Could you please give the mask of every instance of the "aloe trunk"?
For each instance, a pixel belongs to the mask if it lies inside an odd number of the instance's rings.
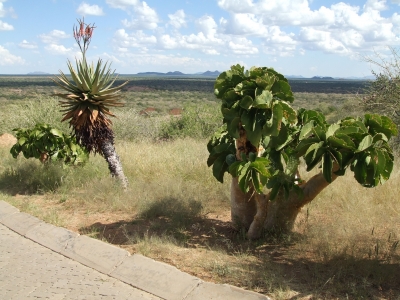
[[[128,185],[128,181],[123,171],[122,166],[120,159],[115,150],[114,143],[110,140],[105,140],[102,144],[102,149],[101,147],[102,153],[103,155],[108,164],[109,170],[112,176],[115,177],[120,180],[123,187],[126,191]]]

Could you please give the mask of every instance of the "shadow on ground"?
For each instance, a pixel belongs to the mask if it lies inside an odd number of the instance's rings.
[[[348,254],[343,254],[335,256],[323,261],[318,261],[311,255],[307,253],[300,253],[296,246],[304,237],[300,234],[294,234],[290,236],[264,236],[261,240],[253,241],[246,240],[244,231],[235,230],[230,221],[223,221],[209,215],[201,215],[201,204],[195,201],[183,203],[173,198],[166,198],[156,202],[145,209],[133,219],[110,223],[95,223],[89,226],[80,228],[80,233],[101,239],[116,245],[135,245],[150,237],[171,241],[175,246],[190,249],[205,249],[213,251],[223,252],[232,257],[245,253],[244,259],[226,265],[224,270],[212,269],[207,271],[216,273],[204,278],[212,278],[219,282],[228,283],[267,294],[272,293],[277,289],[282,291],[289,290],[296,291],[297,295],[284,299],[380,299],[400,299],[400,257],[394,257],[391,261],[381,261],[374,259],[360,259]],[[230,274],[229,268],[240,274],[239,279],[245,276],[246,280],[238,281],[238,275]],[[164,259],[165,262],[171,263],[170,259]]]

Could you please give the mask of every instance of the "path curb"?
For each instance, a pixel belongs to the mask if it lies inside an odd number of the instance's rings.
[[[185,273],[170,265],[156,261],[138,254],[131,255],[126,250],[86,236],[82,236],[69,230],[46,223],[28,214],[21,212],[16,208],[4,201],[0,201],[0,223],[23,236],[41,245],[111,277],[118,279],[134,287],[164,299],[173,300],[205,300],[209,299],[250,300],[271,300],[269,297],[232,286],[205,282],[198,278]]]

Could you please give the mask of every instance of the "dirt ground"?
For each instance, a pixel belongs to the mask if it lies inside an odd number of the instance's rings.
[[[0,147],[10,147],[16,143],[17,141],[17,140],[13,135],[6,133],[0,136]]]
[[[339,257],[327,262],[318,262],[310,251],[302,251],[296,244],[296,240],[281,242],[274,240],[251,242],[244,239],[243,232],[235,231],[230,221],[230,211],[206,214],[192,220],[181,230],[167,217],[144,218],[125,211],[91,211],[63,201],[51,194],[38,195],[40,194],[22,195],[10,195],[11,202],[21,210],[36,215],[45,221],[81,234],[102,240],[125,249],[131,253],[139,253],[174,266],[183,271],[210,282],[227,283],[269,295],[277,299],[353,299],[347,296],[348,286],[345,279],[334,278],[344,272],[339,266],[342,262]],[[399,299],[400,291],[393,282],[387,285],[371,286],[363,294],[353,293],[357,299],[366,299],[365,294],[372,297],[367,299]],[[0,147],[10,147],[18,141],[10,134],[2,134],[0,138]],[[367,269],[374,266],[367,260],[353,260],[354,269]],[[400,274],[397,264],[380,265],[383,273]],[[175,240],[170,246],[163,239],[166,233]],[[328,222],[326,216],[320,215],[320,222]],[[299,224],[305,218],[304,214],[299,216]],[[152,239],[158,238],[162,241],[157,244]],[[321,277],[328,278],[321,285]],[[301,226],[296,233],[301,237]],[[263,278],[267,273],[271,278]],[[271,295],[271,288],[276,290]],[[264,270],[269,268],[273,268],[268,272]]]

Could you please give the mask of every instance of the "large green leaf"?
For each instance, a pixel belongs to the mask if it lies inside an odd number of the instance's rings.
[[[341,133],[336,133],[334,136],[330,136],[328,140],[329,144],[334,147],[339,148],[339,149],[342,148],[348,149],[354,151],[356,150],[356,146],[349,136]]]
[[[272,116],[271,120],[266,123],[263,129],[263,134],[266,135],[274,136],[278,136],[281,127],[283,115],[283,109],[280,103],[275,103],[272,109]]]
[[[313,132],[312,130],[314,126],[314,122],[315,121],[311,120],[303,126],[301,130],[299,135],[299,139],[300,141],[304,139],[309,137]]]
[[[373,145],[373,140],[372,136],[368,135],[366,135],[363,139],[358,146],[356,153],[357,152],[361,152],[367,149]]]
[[[282,106],[283,112],[283,116],[287,121],[288,123],[292,124],[296,124],[297,122],[297,114],[295,110],[287,103],[285,101],[281,101],[278,103]]]
[[[272,74],[267,73],[256,77],[256,83],[259,88],[266,90],[270,90],[273,85],[275,81],[275,76]],[[260,73],[262,73],[261,71]]]
[[[315,144],[320,142],[320,139],[317,137],[310,137],[308,138],[300,141],[300,142],[295,149],[296,153],[297,151],[297,156],[300,157],[304,155],[308,150],[311,145]]]
[[[326,150],[324,146],[324,142],[320,142],[314,144],[309,147],[304,157],[307,165],[307,171],[310,171],[321,161],[322,157]]]
[[[226,156],[222,155],[221,155],[213,162],[213,166],[212,168],[214,177],[219,181],[222,183],[223,183],[223,178],[224,174],[228,169],[229,167],[227,163],[226,162]]]
[[[338,124],[333,124],[329,126],[327,131],[326,134],[326,139],[327,139],[331,136],[335,134],[335,133],[340,127],[340,125]]]
[[[232,121],[228,123],[228,133],[234,138],[238,139],[240,134],[240,129],[239,124],[240,126],[241,121],[240,117],[237,117],[232,120]]]
[[[247,110],[251,108],[254,100],[253,99],[252,97],[247,95],[248,96],[245,96],[241,99],[239,103],[240,107],[241,107]]]
[[[267,109],[271,107],[273,96],[271,92],[267,90],[263,90],[261,94],[256,96],[256,97],[254,101],[252,104],[254,107],[259,108]]]

